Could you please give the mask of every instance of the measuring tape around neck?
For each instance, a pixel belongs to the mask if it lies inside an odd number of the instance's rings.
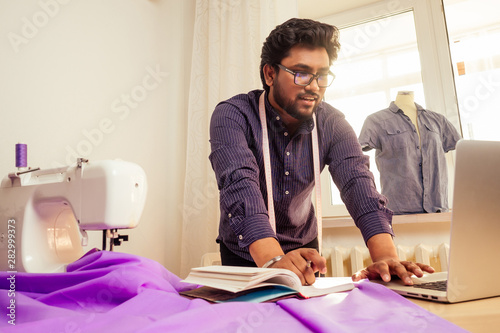
[[[259,99],[259,114],[261,123],[263,139],[262,144],[264,158],[264,162],[266,185],[268,197],[268,212],[270,224],[276,235],[276,221],[274,209],[274,204],[272,186],[272,180],[269,143],[268,134],[266,113],[265,110],[265,92],[263,92]],[[320,174],[320,168],[319,149],[316,118],[313,116],[314,127],[311,134],[312,138],[313,163],[314,167],[315,190],[316,206],[317,232],[319,251],[321,255],[322,248],[322,214],[321,197]]]

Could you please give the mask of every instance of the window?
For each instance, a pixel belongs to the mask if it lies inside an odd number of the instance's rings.
[[[500,103],[500,46],[498,42],[500,38],[500,2],[492,0],[444,0],[445,15],[448,29],[450,46],[461,122],[464,138],[468,139],[489,140],[500,140],[500,132],[498,128],[500,121],[499,107]]]
[[[395,1],[386,0],[357,9],[321,19],[321,21],[335,25],[340,29],[341,52],[337,61],[333,63],[332,70],[337,78],[325,93],[325,101],[342,111],[358,136],[366,117],[370,114],[386,108],[395,98],[398,91],[405,90],[413,91],[417,103],[428,109],[445,114],[456,127],[460,129],[446,31],[440,2],[433,0]],[[349,215],[340,199],[339,193],[326,168],[322,175],[323,200],[322,204],[324,217]],[[370,169],[374,174],[379,191],[379,173],[376,167],[374,157],[375,151],[368,152],[370,159]]]

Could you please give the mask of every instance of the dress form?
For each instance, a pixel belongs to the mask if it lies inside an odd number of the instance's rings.
[[[414,91],[399,91],[397,95],[395,100],[395,104],[408,116],[416,128],[419,136],[420,137],[417,115],[417,108],[414,101]]]

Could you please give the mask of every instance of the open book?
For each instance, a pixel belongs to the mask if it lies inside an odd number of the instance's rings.
[[[296,274],[291,271],[286,269],[245,267],[229,266],[209,266],[205,267],[193,268],[184,282],[206,286],[197,290],[193,290],[182,294],[192,297],[200,297],[212,301],[226,301],[230,299],[237,300],[259,302],[277,298],[288,295],[297,295],[304,298],[315,297],[337,292],[347,291],[354,288],[354,284],[350,277],[324,277],[316,278],[316,282],[312,285],[306,286],[302,286],[300,280]]]

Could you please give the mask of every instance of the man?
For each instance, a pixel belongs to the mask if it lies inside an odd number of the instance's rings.
[[[342,113],[322,101],[325,90],[334,78],[329,69],[340,47],[337,27],[305,19],[291,19],[275,28],[266,39],[262,50],[260,72],[265,92],[264,96],[266,124],[261,124],[259,117],[259,99],[263,92],[258,90],[236,96],[217,105],[211,118],[210,133],[212,150],[210,158],[219,186],[221,216],[218,239],[223,265],[234,265],[283,268],[296,272],[304,285],[315,282],[315,272],[326,273],[326,261],[318,252],[317,227],[311,197],[314,182],[313,161],[311,148],[313,117],[317,117],[320,164],[321,170],[327,165],[333,179],[340,190],[344,202],[365,240],[374,263],[353,276],[354,280],[379,276],[387,282],[392,274],[398,275],[406,284],[411,284],[410,274],[422,276],[422,270],[433,272],[429,266],[399,260],[392,240],[391,211],[385,208],[385,198],[376,191],[372,175],[368,169],[368,158],[363,155],[355,134]],[[269,148],[272,170],[272,192],[276,223],[276,233],[271,226],[267,206],[268,197],[264,167],[263,150]],[[269,146],[263,145],[262,125],[268,127]]]

